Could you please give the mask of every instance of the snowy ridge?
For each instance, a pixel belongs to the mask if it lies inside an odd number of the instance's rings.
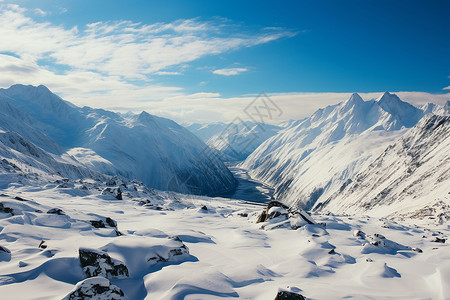
[[[237,119],[230,123],[222,123],[222,122],[206,124],[201,124],[195,123],[184,126],[204,141],[207,145],[220,152],[218,154],[224,161],[239,161],[243,160],[259,146],[263,142],[277,133],[285,127],[293,123],[293,122],[282,123],[284,126],[273,125],[269,124],[259,123]]]
[[[290,205],[295,204],[310,210],[317,201],[324,201],[336,192],[350,179],[363,169],[389,145],[402,135],[410,127],[417,123],[424,114],[422,110],[402,101],[395,95],[386,92],[377,99],[364,102],[358,94],[353,94],[347,101],[321,109],[299,124],[283,131],[267,140],[252,153],[240,166],[248,170],[251,176],[276,188],[275,197]]]
[[[229,158],[226,160],[239,161],[243,160],[246,158],[263,142],[279,132],[282,128],[274,125],[250,122],[241,122],[237,123],[231,123],[221,132],[208,139],[207,143],[210,147],[219,151],[226,157]]]
[[[235,183],[232,175],[222,162],[208,155],[208,147],[190,132],[171,120],[157,117],[144,112],[138,115],[122,115],[100,109],[94,109],[87,107],[79,108],[63,100],[49,91],[45,86],[31,86],[15,85],[7,89],[0,89],[0,103],[4,117],[0,122],[0,128],[7,132],[15,132],[47,152],[63,156],[79,165],[83,162],[94,171],[139,179],[151,187],[189,193],[208,194],[210,195],[224,193],[234,189]],[[70,158],[68,154],[77,156]],[[87,149],[80,152],[80,148]]]
[[[356,175],[354,181],[343,187],[341,191],[331,196],[326,202],[317,204],[318,208],[338,213],[371,213],[371,215],[412,216],[419,218],[437,216],[438,221],[442,222],[449,218],[450,194],[450,116],[441,116],[428,114],[420,122],[397,141],[391,145],[365,169]],[[429,207],[429,210],[421,211],[424,207]],[[443,211],[439,211],[439,206],[443,206]]]

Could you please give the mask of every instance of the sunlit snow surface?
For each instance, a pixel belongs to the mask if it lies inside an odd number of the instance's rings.
[[[0,299],[61,299],[73,291],[77,284],[85,279],[78,256],[79,247],[106,251],[113,259],[126,264],[130,278],[110,279],[111,283],[121,289],[128,299],[217,299],[228,298],[255,299],[273,299],[279,288],[295,291],[310,299],[331,299],[347,297],[362,299],[419,299],[423,298],[442,299],[450,296],[450,253],[447,240],[450,231],[447,225],[435,225],[433,220],[400,221],[396,222],[362,216],[354,217],[326,215],[312,215],[320,225],[305,225],[298,229],[280,228],[269,230],[260,229],[264,223],[254,223],[263,207],[229,199],[188,196],[151,190],[138,183],[128,182],[122,186],[124,200],[117,200],[114,195],[103,192],[106,186],[92,180],[84,182],[73,182],[73,187],[62,188],[60,183],[15,185],[0,191],[2,207],[0,214],[0,246],[10,252],[0,250]],[[105,228],[95,228],[90,221],[106,220],[106,216],[117,222],[117,228],[106,224]],[[189,252],[170,257],[167,252],[184,244]],[[110,284],[99,277],[83,283],[93,283]],[[53,208],[61,209],[63,214],[46,213]],[[166,257],[167,261],[150,259],[157,256]],[[434,242],[437,238],[447,239],[446,243]]]

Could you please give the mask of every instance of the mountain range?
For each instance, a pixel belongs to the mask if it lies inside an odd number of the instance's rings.
[[[81,108],[63,100],[44,86],[14,85],[7,89],[0,89],[0,100],[1,156],[11,164],[32,166],[33,170],[70,178],[96,176],[101,174],[118,175],[142,181],[149,187],[180,192],[211,195],[228,192],[235,188],[235,181],[232,174],[221,161],[208,154],[210,150],[203,142],[189,131],[173,121],[143,112],[139,114],[123,115],[105,110],[86,107]]]
[[[429,112],[445,114],[448,110],[449,103],[442,107],[432,104],[419,108],[401,100],[397,95],[386,92],[377,99],[365,101],[357,94],[353,94],[347,101],[318,110],[307,119],[280,132],[262,143],[240,166],[248,171],[251,176],[270,185],[275,188],[275,198],[289,204],[308,209],[326,209],[336,212],[346,212],[351,213],[372,210],[369,204],[358,210],[359,205],[349,205],[344,194],[339,199],[335,199],[339,193],[345,191],[345,187],[353,182],[357,175],[365,170],[373,175],[383,171],[374,168],[372,162],[388,148],[406,134],[420,135],[421,129],[411,129]],[[439,141],[444,143],[448,137],[441,134]],[[425,141],[422,145],[424,152],[430,146]],[[441,154],[448,158],[449,148]],[[440,178],[448,185],[448,177]],[[356,195],[362,191],[354,188]],[[371,177],[372,182],[379,182]],[[353,199],[361,199],[355,195]]]

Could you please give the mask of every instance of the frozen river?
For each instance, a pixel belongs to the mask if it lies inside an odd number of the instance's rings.
[[[228,167],[233,174],[238,184],[235,193],[228,197],[234,199],[238,199],[250,202],[263,203],[269,202],[273,197],[274,189],[262,183],[251,178],[245,170],[232,165]]]

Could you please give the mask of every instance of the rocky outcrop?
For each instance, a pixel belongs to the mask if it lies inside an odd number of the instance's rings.
[[[79,248],[79,259],[83,270],[87,277],[102,276],[106,278],[124,278],[129,277],[129,272],[127,267],[121,262],[117,260],[113,259],[105,252],[97,250],[91,249],[87,249]]]
[[[112,285],[110,281],[103,277],[93,277],[84,280],[78,283],[75,287],[73,291],[63,298],[63,300],[102,300],[106,299],[111,300],[120,300],[125,299],[123,291],[119,287]]]
[[[263,225],[262,228],[267,229],[271,229],[281,227],[290,227],[293,229],[297,229],[306,224],[316,224],[309,214],[302,210],[288,207],[288,206],[278,201],[273,200],[269,202],[265,210],[261,212],[256,221],[256,223],[269,223]]]
[[[277,294],[275,298],[275,300],[305,300],[306,298],[300,294],[288,291],[280,290]]]
[[[157,252],[146,260],[149,262],[155,264],[161,262],[167,262],[176,257],[185,256],[189,255],[189,250],[179,237],[175,236],[170,238],[172,240],[176,242],[174,247],[172,247],[167,251],[163,251]]]

